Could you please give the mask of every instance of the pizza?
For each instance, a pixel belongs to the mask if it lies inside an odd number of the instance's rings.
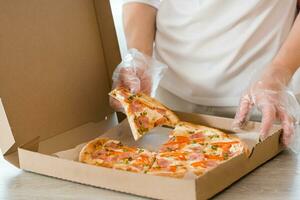
[[[81,151],[79,155],[79,161],[84,163],[110,168],[128,171],[135,172],[140,172],[145,173],[152,165],[154,161],[155,157],[155,153],[148,151],[144,149],[133,147],[129,147],[124,145],[119,141],[106,138],[96,138],[85,145]]]
[[[157,153],[140,148],[125,146],[119,141],[106,138],[97,138],[86,144],[80,153],[79,157],[79,161],[89,164],[116,169],[140,173],[178,178],[183,178],[189,173],[200,176],[213,169],[219,165],[237,156],[248,152],[245,144],[236,137],[227,134],[217,129],[185,122],[179,122],[175,127],[175,129],[170,132],[169,139],[162,145]]]
[[[166,153],[170,155],[180,155],[180,159],[185,161],[185,168],[189,171],[193,172],[195,175],[199,176],[212,169],[216,167],[220,164],[234,157],[247,152],[248,151],[244,143],[236,137],[226,134],[218,129],[210,128],[205,126],[197,125],[185,122],[180,122],[170,134],[169,139],[166,143],[163,144],[159,151],[159,154]]]
[[[96,138],[85,145],[81,151],[79,157],[79,161],[85,163],[103,167],[141,173],[178,178],[183,178],[189,174],[193,174],[198,177],[213,169],[219,165],[239,155],[249,153],[245,144],[237,137],[227,134],[220,130],[200,125],[180,121],[174,113],[154,99],[142,93],[133,94],[124,88],[116,88],[109,95],[121,102],[127,116],[135,140],[139,139],[147,132],[153,128],[159,126],[167,126],[175,128],[169,134],[169,139],[160,147],[158,152],[151,152],[145,149],[123,145],[120,141],[114,140],[107,138]]]
[[[127,116],[130,127],[135,140],[139,139],[146,133],[152,129],[158,126],[163,126],[174,127],[179,121],[178,117],[171,111],[166,107],[156,100],[143,93],[138,93],[134,94],[130,93],[128,89],[119,87],[110,92],[109,95],[119,101],[122,105],[124,109]]]
[[[206,126],[198,125],[186,122],[181,122],[176,125],[174,130],[170,133],[169,137],[169,141],[173,141],[176,140],[179,144],[184,142],[183,151],[188,151],[192,152],[199,151],[203,152],[207,156],[213,154],[217,154],[221,157],[220,160],[227,160],[228,158],[238,154],[244,153],[249,153],[245,144],[237,137],[233,135],[227,134],[217,129],[208,127]],[[169,148],[175,148],[170,146],[169,146]]]

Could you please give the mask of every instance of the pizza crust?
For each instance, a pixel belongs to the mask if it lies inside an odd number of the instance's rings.
[[[101,146],[106,143],[109,139],[105,138],[97,138],[87,143],[82,149],[79,154],[79,161],[82,162],[89,164],[95,164],[98,162],[94,159],[92,159],[92,153],[95,152],[96,148],[99,146]]]
[[[187,171],[186,170],[182,171],[184,170],[178,172],[162,171],[148,171],[147,174],[151,175],[162,176],[166,177],[179,178],[183,178],[185,175]]]
[[[132,115],[127,115],[127,118],[131,131],[135,141],[136,141],[142,137],[142,135],[139,135],[141,134],[137,131],[138,129],[138,128],[135,123],[134,120],[134,116]]]

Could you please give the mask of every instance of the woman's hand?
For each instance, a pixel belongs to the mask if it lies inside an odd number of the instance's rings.
[[[113,81],[113,88],[120,87],[124,87],[130,90],[131,94],[132,93],[142,92],[148,95],[153,96],[157,88],[159,82],[164,72],[167,67],[163,64],[153,58],[146,55],[142,53],[135,49],[130,49],[127,54],[122,61],[115,70],[112,77]],[[123,111],[120,103],[114,99],[110,97],[110,103],[113,108],[117,111]]]
[[[248,119],[252,108],[255,107],[262,112],[262,124],[260,132],[262,140],[269,136],[269,131],[271,128],[273,123],[276,119],[280,120],[283,130],[282,141],[284,145],[289,145],[296,131],[296,125],[299,121],[300,115],[300,107],[297,100],[292,92],[288,90],[286,86],[287,82],[284,78],[287,72],[283,70],[279,70],[271,72],[265,74],[258,81],[254,82],[242,96],[241,98],[239,107],[237,111],[233,125],[233,129],[242,129],[244,125]]]

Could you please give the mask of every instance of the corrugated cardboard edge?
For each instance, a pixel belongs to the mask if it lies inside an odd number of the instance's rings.
[[[69,160],[62,159],[47,155],[42,154],[21,148],[18,149],[21,169],[33,172],[74,182],[103,188],[153,198],[160,199],[177,200],[188,199],[195,200],[196,198],[195,180],[186,180],[182,179],[174,180],[174,178],[163,177],[144,174],[140,174],[118,170],[114,170],[107,168],[99,167],[85,164]],[[181,193],[177,193],[180,189]]]
[[[11,129],[9,124],[7,116],[5,112],[4,107],[2,103],[2,102],[0,97],[0,148],[3,154],[5,155],[8,150],[15,144],[15,140]]]
[[[112,14],[111,9],[110,1],[108,0],[95,0],[94,2],[97,18],[100,36],[102,44],[105,62],[106,64],[106,69],[107,69],[110,87],[112,87],[112,77],[114,69],[116,68],[121,61],[120,47],[119,46],[116,33]],[[122,113],[117,113],[119,123],[127,117]]]
[[[119,48],[117,37],[114,25],[113,18],[111,10],[110,1],[108,0],[95,0],[95,9],[97,16],[99,31],[101,38],[104,55],[106,66],[108,73],[108,77],[110,81],[110,85],[112,85],[112,81],[111,79],[113,72],[116,67],[121,61],[120,49]]]

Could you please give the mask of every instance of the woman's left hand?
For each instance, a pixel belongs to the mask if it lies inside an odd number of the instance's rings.
[[[296,124],[298,123],[300,116],[300,107],[295,96],[291,91],[287,89],[285,81],[281,78],[276,77],[283,77],[283,74],[279,73],[280,74],[272,73],[262,76],[262,78],[252,84],[242,96],[240,100],[240,104],[237,111],[233,125],[233,129],[242,129],[249,117],[251,111],[254,106],[262,113],[262,123],[260,133],[261,139],[263,140],[269,136],[269,132],[273,124],[276,119],[280,120],[283,130],[282,143],[289,146],[296,131]]]

